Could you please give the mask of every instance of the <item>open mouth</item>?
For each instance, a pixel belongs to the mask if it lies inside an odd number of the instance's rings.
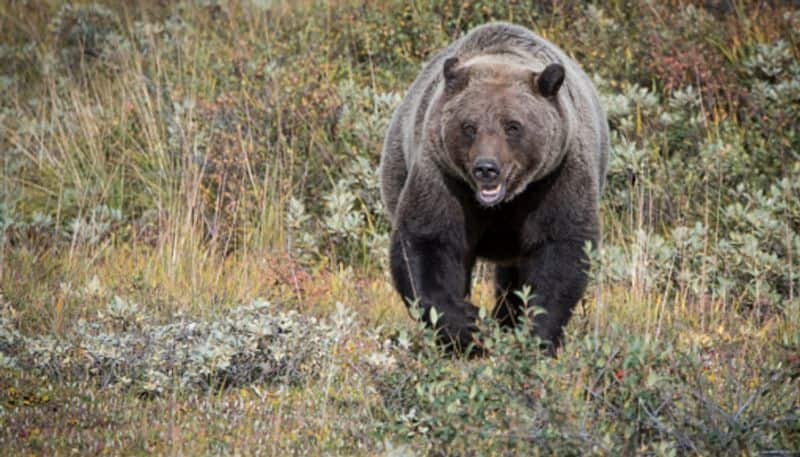
[[[485,205],[490,206],[495,204],[501,201],[505,195],[506,191],[505,184],[501,182],[493,186],[484,186],[480,187],[477,193],[478,200]]]

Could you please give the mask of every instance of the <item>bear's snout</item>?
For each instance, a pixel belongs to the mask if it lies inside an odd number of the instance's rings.
[[[494,159],[479,158],[474,162],[472,170],[473,177],[480,182],[490,183],[496,180],[500,173],[500,166]]]
[[[477,198],[484,206],[492,206],[503,200],[506,189],[501,174],[502,171],[499,163],[494,158],[488,158],[482,157],[475,160],[472,169],[472,173],[477,185]]]

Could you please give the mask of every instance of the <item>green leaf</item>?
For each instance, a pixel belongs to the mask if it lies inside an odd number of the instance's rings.
[[[437,311],[435,307],[431,307],[430,313],[430,317],[431,323],[435,326],[439,320],[441,316]]]
[[[645,383],[646,387],[651,388],[655,386],[655,384],[659,382],[661,378],[655,371],[651,371],[648,375],[646,380]]]

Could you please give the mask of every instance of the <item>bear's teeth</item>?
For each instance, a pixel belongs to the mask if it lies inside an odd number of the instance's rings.
[[[491,189],[481,189],[483,190],[481,192],[485,195],[489,196],[493,196],[500,192],[501,186],[501,184],[498,184],[497,186]]]

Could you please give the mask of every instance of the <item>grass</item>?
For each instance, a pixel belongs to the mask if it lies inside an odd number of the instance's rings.
[[[105,1],[98,3],[51,1],[0,4],[0,336],[0,447],[5,455],[39,454],[496,455],[500,454],[617,455],[791,455],[800,451],[800,275],[800,135],[798,128],[800,10],[758,2],[543,2],[539,4],[441,1],[407,3],[211,1],[177,3]],[[510,20],[530,27],[560,45],[596,77],[613,133],[612,160],[602,206],[604,241],[593,255],[593,281],[568,328],[566,344],[557,359],[543,358],[527,333],[503,334],[486,324],[493,353],[477,361],[444,358],[412,321],[390,285],[385,264],[388,226],[379,202],[375,170],[388,117],[427,56],[473,26],[492,20]],[[492,306],[491,268],[479,264],[472,300],[486,309]],[[248,324],[277,321],[282,340]],[[239,311],[265,300],[272,306],[257,318]],[[167,328],[184,337],[157,339]]]

